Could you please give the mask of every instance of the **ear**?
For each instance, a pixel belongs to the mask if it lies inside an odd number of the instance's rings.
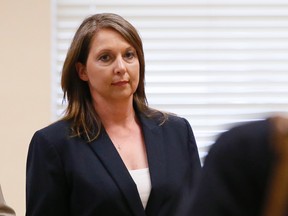
[[[86,70],[86,66],[81,63],[82,62],[77,62],[75,66],[78,74],[79,78],[84,81],[88,81],[88,78]]]

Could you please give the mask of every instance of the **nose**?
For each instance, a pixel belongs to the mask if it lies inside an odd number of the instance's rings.
[[[118,74],[122,74],[126,72],[126,68],[124,58],[123,60],[122,56],[118,56],[120,57],[117,57],[115,61],[115,65],[114,72]]]

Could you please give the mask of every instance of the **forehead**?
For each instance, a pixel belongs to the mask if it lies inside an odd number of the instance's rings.
[[[122,44],[126,44],[130,45],[130,43],[117,31],[113,29],[108,28],[104,28],[99,30],[98,30],[93,37],[91,42],[92,46],[95,45],[99,46],[103,45],[116,44],[120,43]]]

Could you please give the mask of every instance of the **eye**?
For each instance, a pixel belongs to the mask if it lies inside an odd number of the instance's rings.
[[[135,51],[128,51],[126,52],[124,57],[129,60],[131,60],[137,56]]]
[[[107,62],[112,59],[111,58],[108,54],[104,54],[100,56],[99,59],[99,60],[103,62]]]

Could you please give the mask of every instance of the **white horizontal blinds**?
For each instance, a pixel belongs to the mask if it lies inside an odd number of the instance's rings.
[[[288,111],[288,1],[267,0],[259,1],[254,0],[221,1],[217,0],[203,1],[123,1],[110,0],[100,1],[58,1],[57,3],[57,38],[56,42],[57,58],[57,72],[59,77],[63,60],[72,36],[83,17],[95,12],[112,12],[120,14],[136,26],[143,40],[146,60],[146,89],[149,105],[159,109],[175,113],[188,119],[192,126],[195,134],[201,156],[204,156],[217,135],[236,123],[259,119],[276,112]],[[56,105],[59,112],[62,108],[61,103],[62,94],[59,87],[58,95],[54,95],[59,99]]]

